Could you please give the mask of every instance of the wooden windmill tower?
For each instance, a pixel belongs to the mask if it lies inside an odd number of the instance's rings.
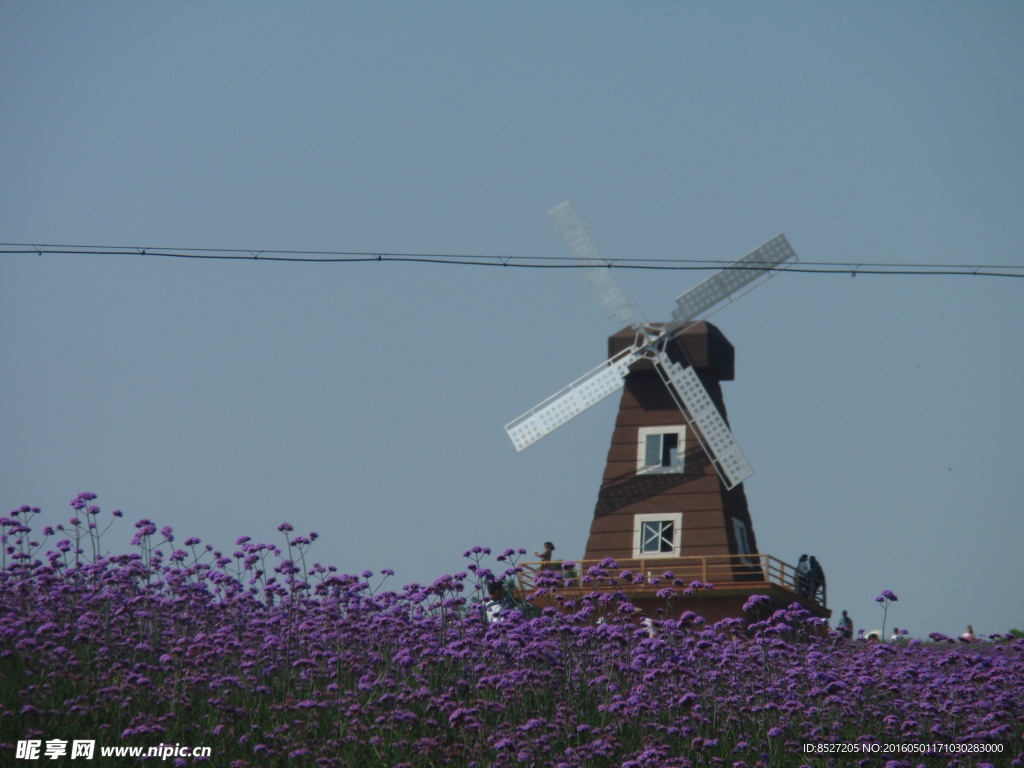
[[[581,262],[586,277],[607,314],[629,325],[608,339],[610,359],[505,427],[518,452],[606,397],[622,389],[619,410],[582,566],[612,558],[622,566],[654,575],[669,570],[679,577],[726,586],[717,592],[715,604],[701,607],[706,619],[740,614],[743,601],[752,593],[764,593],[783,604],[796,595],[796,577],[792,567],[758,552],[742,482],[754,473],[727,425],[720,382],[734,378],[734,348],[717,328],[703,319],[798,259],[784,235],[780,235],[678,297],[669,323],[646,323],[613,276],[571,200],[548,213],[573,257]]]
[[[727,486],[701,443],[699,431],[689,423],[651,360],[640,360],[632,365],[625,382],[584,559],[651,560],[717,555],[746,555],[758,553],[742,484]],[[722,430],[725,412],[720,381],[733,379],[734,349],[717,327],[700,321],[677,333],[665,346],[668,359],[692,369],[706,392],[707,406],[723,415]],[[628,329],[609,338],[609,351],[612,356],[628,347],[633,337]],[[743,475],[753,472],[745,464]]]

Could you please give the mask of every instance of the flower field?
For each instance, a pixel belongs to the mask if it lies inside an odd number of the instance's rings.
[[[934,635],[931,643],[879,644],[842,640],[797,607],[762,616],[757,598],[748,602],[749,626],[737,618],[709,626],[693,613],[672,611],[672,596],[703,587],[663,576],[668,609],[651,631],[639,626],[625,587],[632,577],[608,562],[582,575],[595,589],[571,599],[560,593],[557,576],[544,586],[559,608],[506,610],[501,621],[486,623],[480,605],[487,583],[513,573],[517,554],[509,549],[495,559],[510,570],[493,574],[484,566],[485,548],[468,551],[465,571],[396,590],[386,589],[391,573],[346,575],[310,560],[315,534],[295,535],[288,524],[280,525],[275,545],[240,537],[234,550],[223,554],[191,538],[178,545],[172,532],[143,519],[136,524],[131,553],[107,554],[101,537],[121,513],[103,516],[92,493],[77,496],[72,521],[35,532],[39,510],[23,506],[0,520],[4,548],[0,585],[0,764],[64,764],[54,760],[15,760],[18,741],[92,739],[107,745],[193,744],[212,747],[210,759],[176,757],[167,764],[229,766],[544,766],[580,768],[660,766],[997,766],[1024,765],[1024,640],[1001,635],[970,645]],[[596,589],[615,578],[623,590]]]

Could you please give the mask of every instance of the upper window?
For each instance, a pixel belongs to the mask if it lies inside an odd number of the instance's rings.
[[[640,427],[638,437],[638,447],[637,470],[638,474],[664,473],[678,473],[683,471],[686,428],[683,424],[654,427]]]

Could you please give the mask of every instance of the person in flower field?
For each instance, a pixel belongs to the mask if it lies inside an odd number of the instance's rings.
[[[970,625],[968,625],[965,633],[960,636],[960,639],[965,642],[974,642],[976,638],[973,631],[973,627]]]
[[[846,610],[842,610],[842,615],[838,623],[837,630],[841,637],[847,640],[851,639],[853,635],[853,623]]]
[[[504,620],[507,616],[508,612],[516,608],[514,601],[506,594],[503,583],[500,581],[489,583],[488,589],[489,599],[484,606],[484,610],[485,620],[490,623]]]

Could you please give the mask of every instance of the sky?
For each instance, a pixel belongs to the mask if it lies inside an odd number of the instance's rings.
[[[1024,4],[1007,2],[343,3],[0,3],[0,242],[12,243],[558,258],[565,252],[545,213],[566,199],[576,198],[609,257],[733,261],[784,231],[803,262],[848,265],[847,272],[782,274],[712,317],[736,348],[736,379],[723,385],[732,430],[756,473],[744,484],[760,551],[794,564],[801,553],[816,554],[828,577],[830,608],[849,611],[858,629],[882,626],[881,590],[898,595],[885,620],[917,637],[1024,628],[1021,582],[1024,280],[973,275],[871,275],[865,264],[1024,266],[1024,48]],[[103,510],[126,513],[104,542],[123,553],[140,517],[231,553],[239,536],[282,545],[281,522],[319,535],[310,559],[350,572],[392,568],[394,588],[464,569],[469,546],[536,549],[551,539],[563,558],[582,557],[618,404],[613,396],[517,455],[503,426],[603,361],[616,322],[605,317],[579,271],[383,261],[328,264],[96,255],[0,253],[0,505],[42,507],[38,526],[66,521],[74,495],[94,491]],[[616,270],[649,320],[668,320],[674,298],[710,275],[705,271]]]

